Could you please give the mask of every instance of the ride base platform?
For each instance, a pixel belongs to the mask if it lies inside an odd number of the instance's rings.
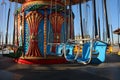
[[[67,63],[66,59],[64,57],[54,56],[47,56],[46,58],[42,57],[21,57],[17,59],[14,59],[14,61],[20,64],[58,64]]]

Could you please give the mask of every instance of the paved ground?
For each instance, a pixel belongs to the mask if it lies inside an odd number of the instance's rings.
[[[0,80],[120,80],[120,56],[115,55],[111,54],[113,55],[108,55],[106,59],[106,62],[98,65],[88,65],[74,64],[63,64],[47,65],[25,65],[14,63],[13,60],[5,57],[0,57]]]

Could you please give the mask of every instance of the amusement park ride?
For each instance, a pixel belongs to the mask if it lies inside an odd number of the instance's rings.
[[[17,47],[15,51],[15,55],[20,49],[19,53],[20,51],[21,56],[17,58],[15,58],[15,61],[22,64],[56,64],[70,62],[75,62],[85,64],[93,63],[98,64],[104,62],[105,60],[106,51],[107,47],[107,43],[103,42],[96,38],[94,39],[86,39],[82,36],[83,39],[75,40],[74,37],[74,17],[75,17],[72,11],[71,6],[77,4],[81,4],[90,0],[10,0],[8,1],[15,2],[22,4],[22,5],[21,9],[17,10],[15,15],[14,17],[15,21],[14,26],[14,45],[17,46]],[[82,41],[82,44],[79,42]],[[82,49],[81,47],[82,45]]]

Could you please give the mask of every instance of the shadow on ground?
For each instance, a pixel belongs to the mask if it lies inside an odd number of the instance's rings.
[[[86,66],[79,64],[75,64],[71,63],[67,64],[62,64],[46,65],[28,65],[18,64],[14,62],[13,63],[13,59],[5,57],[0,57],[0,80],[74,80],[72,79],[77,80],[120,80],[119,76],[120,72],[120,56],[114,55],[107,55],[106,62],[98,65],[86,65]],[[114,63],[118,63],[117,65]]]

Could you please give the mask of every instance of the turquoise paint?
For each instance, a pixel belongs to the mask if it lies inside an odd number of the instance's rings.
[[[24,34],[24,52],[26,53],[28,50],[30,38],[29,29],[27,22],[25,21]]]
[[[90,42],[86,42],[83,46],[82,51],[82,57],[78,57],[77,60],[78,64],[79,63],[83,61],[85,62],[89,61],[90,57],[91,59],[90,52],[90,47],[91,43]]]
[[[39,25],[38,32],[38,46],[40,51],[43,56],[44,54],[44,20],[43,18]]]
[[[91,57],[91,63],[93,63],[98,64],[104,62],[105,60],[106,51],[107,47],[107,43],[100,41],[96,41],[94,42],[93,43],[93,51],[91,56],[90,53],[90,47],[91,43],[89,42],[84,43],[82,50],[82,57],[78,56],[76,60],[78,63],[85,62],[89,61]],[[68,44],[70,43],[66,44],[65,48],[66,54],[64,54],[67,61],[74,61],[75,59],[76,54],[74,54],[74,48],[75,44]],[[62,44],[58,46],[57,49],[57,53],[55,53],[59,56],[62,56],[63,54],[63,48],[64,44]]]
[[[101,41],[97,41],[94,43],[94,47],[93,47],[95,51],[94,53],[93,51],[93,55],[97,55],[98,56],[93,56],[92,59],[91,63],[101,63],[105,61],[106,52],[107,48],[107,43]]]

